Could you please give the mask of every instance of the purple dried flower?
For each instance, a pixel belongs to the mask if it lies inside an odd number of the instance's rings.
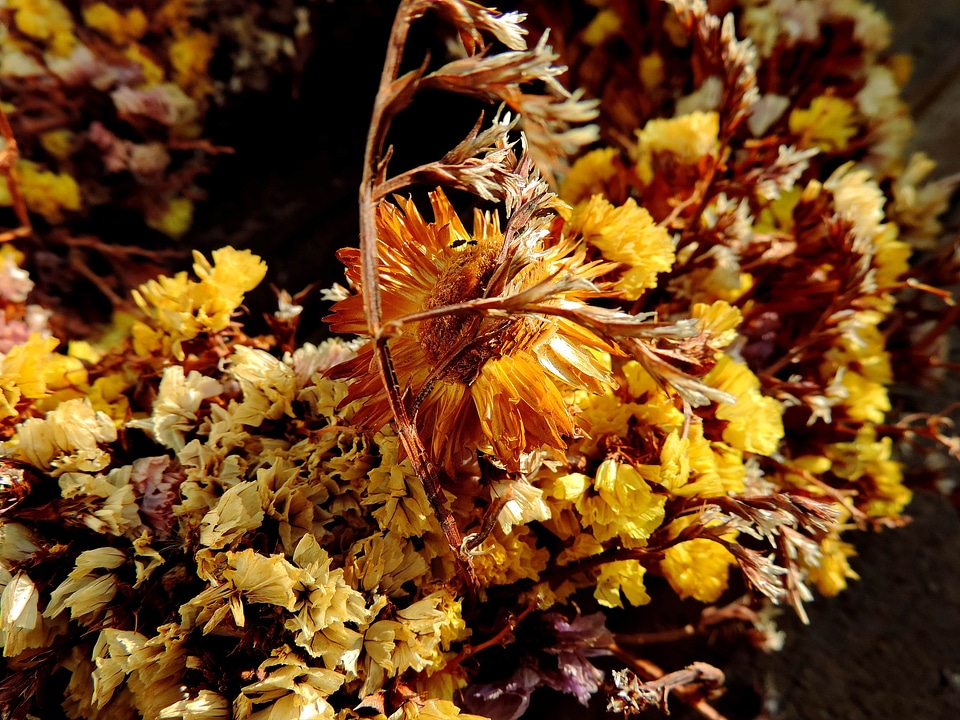
[[[136,492],[141,496],[140,509],[141,516],[146,524],[154,529],[162,536],[168,535],[174,524],[173,505],[180,501],[179,487],[186,475],[178,468],[170,469],[170,456],[156,456],[138,459],[134,462],[130,480]]]

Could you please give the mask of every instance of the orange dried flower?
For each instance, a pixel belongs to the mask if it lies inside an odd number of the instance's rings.
[[[564,318],[529,311],[532,306],[580,306],[598,291],[592,280],[612,267],[605,263],[584,263],[584,253],[568,242],[548,243],[556,234],[546,222],[536,220],[517,233],[502,233],[497,217],[476,212],[473,234],[468,233],[446,196],[439,190],[430,195],[435,221],[427,223],[410,199],[379,204],[377,222],[384,326],[401,325],[409,316],[469,301],[517,298],[517,311],[503,311],[482,315],[464,311],[434,314],[404,328],[390,344],[398,379],[412,401],[418,429],[434,461],[453,474],[457,468],[474,464],[476,450],[496,457],[508,470],[519,470],[523,454],[542,448],[564,449],[565,439],[579,432],[564,393],[574,387],[600,393],[611,380],[601,352],[611,349],[596,335]],[[392,417],[375,363],[371,342],[339,370],[340,376],[357,378],[346,401],[365,400],[353,421],[376,430]],[[361,293],[338,302],[328,320],[334,333],[367,333]],[[356,286],[360,286],[360,254],[349,248],[338,255],[347,266],[347,278]]]

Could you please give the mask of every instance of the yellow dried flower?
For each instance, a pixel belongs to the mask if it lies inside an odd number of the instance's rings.
[[[122,13],[103,2],[98,2],[82,8],[82,16],[87,26],[104,34],[116,45],[121,46],[133,40],[138,40],[146,33],[148,26],[148,19],[140,8],[134,7]]]
[[[606,607],[623,607],[621,593],[633,607],[643,606],[651,601],[646,591],[643,580],[646,569],[638,560],[624,560],[607,563],[601,566],[596,582],[594,596],[600,604]]]
[[[388,532],[371,536],[354,543],[348,554],[345,568],[349,575],[349,582],[365,591],[383,593],[392,598],[409,596],[410,592],[404,585],[424,576],[429,570],[427,555],[411,542],[393,532]]]
[[[17,169],[21,193],[29,211],[40,214],[50,224],[62,223],[64,218],[63,211],[79,211],[82,204],[79,185],[73,177],[64,173],[56,173],[43,169],[32,161],[22,159],[17,161]],[[6,176],[0,176],[0,206],[12,206],[12,201]]]
[[[842,479],[863,487],[864,493],[869,499],[864,510],[872,517],[897,517],[912,499],[912,492],[904,486],[901,465],[891,459],[893,446],[892,439],[888,437],[876,439],[876,429],[871,425],[865,425],[859,429],[856,439],[851,442],[835,443],[825,446],[824,453],[831,461],[830,471]]]
[[[582,517],[583,527],[589,527],[596,539],[601,542],[617,538],[626,547],[643,547],[651,533],[663,523],[665,498],[652,492],[647,482],[633,465],[607,459],[602,462],[596,471],[592,491],[586,492],[576,500],[576,506]]]
[[[127,427],[142,429],[152,434],[159,443],[176,451],[182,450],[186,443],[185,435],[195,429],[198,412],[203,401],[221,393],[223,389],[222,385],[214,379],[202,375],[195,370],[185,377],[183,367],[179,365],[167,367],[163,374],[151,417],[147,419],[131,421]]]
[[[259,528],[264,518],[264,512],[261,503],[258,483],[249,481],[239,483],[227,489],[217,502],[216,506],[205,515],[201,523],[199,540],[201,544],[212,549],[221,549],[232,544],[246,533]]]
[[[663,57],[659,52],[654,53],[642,56],[638,64],[638,76],[644,89],[650,92],[662,86],[666,78],[665,69],[665,65]]]
[[[440,699],[431,699],[422,704],[412,701],[404,703],[396,712],[391,715],[388,720],[487,720],[480,716],[463,713],[452,701]]]
[[[65,129],[58,129],[42,133],[39,137],[40,144],[47,153],[60,160],[66,159],[71,153],[73,149],[75,140],[75,136],[72,131]]]
[[[344,676],[331,670],[310,666],[284,645],[260,665],[257,676],[265,678],[244,687],[234,703],[234,719],[239,720],[333,720],[336,712],[326,699],[338,690],[345,680]]]
[[[536,581],[550,559],[550,552],[544,548],[537,547],[537,538],[527,525],[515,527],[510,534],[503,534],[498,527],[488,536],[473,558],[476,573],[482,586],[506,585],[525,578]]]
[[[163,204],[159,212],[147,214],[146,221],[148,226],[174,239],[180,238],[192,225],[194,205],[191,199],[183,197],[176,197]]]
[[[722,354],[714,368],[704,378],[704,382],[714,388],[729,393],[738,399],[735,403],[722,403],[717,406],[716,417],[727,422],[722,434],[723,440],[738,449],[763,455],[771,455],[775,453],[784,434],[782,418],[783,409],[776,399],[762,396],[759,380],[747,366],[735,362],[730,356]]]
[[[606,259],[628,266],[614,286],[628,300],[638,300],[646,290],[656,286],[658,274],[670,270],[675,258],[673,243],[665,228],[655,224],[648,211],[641,207],[631,198],[622,206],[616,208],[599,195],[594,195],[590,200],[577,206],[569,221],[569,233],[581,235],[589,243],[598,248]]]
[[[237,346],[234,353],[229,359],[228,371],[240,384],[243,394],[243,401],[233,411],[234,420],[241,424],[258,427],[266,420],[276,420],[285,415],[294,417],[292,405],[296,393],[295,376],[293,369],[265,351],[244,346]]]
[[[660,566],[664,576],[682,600],[690,597],[705,603],[716,602],[728,586],[729,568],[737,563],[735,557],[721,544],[705,538],[695,538],[667,548]],[[673,537],[694,522],[694,517],[675,519],[668,528]],[[724,536],[731,540],[735,539],[735,534]]]
[[[81,619],[86,624],[91,624],[101,611],[107,608],[117,591],[117,579],[115,574],[107,572],[102,574],[96,571],[116,569],[126,562],[125,552],[114,548],[105,547],[82,552],[77,558],[74,568],[66,579],[51,593],[49,602],[43,614],[46,618],[54,618],[69,608],[71,619]]]
[[[438,531],[435,517],[421,483],[412,471],[408,462],[401,465],[382,465],[369,471],[369,484],[366,497],[362,503],[366,506],[380,506],[372,510],[372,515],[383,529],[392,531],[404,538],[424,536],[428,531]]]
[[[95,532],[119,536],[135,534],[142,525],[138,512],[134,491],[130,481],[132,466],[128,465],[123,467],[114,469],[105,475],[94,475],[78,472],[65,472],[58,478],[63,499],[75,499],[84,501],[82,507],[75,511],[84,524]]]
[[[228,720],[232,714],[231,703],[221,695],[211,690],[201,689],[195,697],[182,699],[162,709],[157,720]]]
[[[134,300],[147,317],[148,322],[137,322],[132,329],[134,350],[139,354],[169,353],[181,361],[185,358],[182,343],[195,338],[202,333],[218,333],[227,327],[233,314],[243,301],[244,294],[258,285],[265,275],[266,267],[259,257],[249,252],[226,247],[213,252],[213,264],[198,252],[194,253],[194,270],[201,281],[192,282],[184,271],[172,277],[162,276],[156,280],[151,280],[132,292]]]
[[[831,597],[835,596],[847,588],[847,579],[859,579],[859,575],[850,567],[849,558],[856,556],[856,550],[852,544],[842,541],[836,535],[828,535],[820,544],[820,564],[807,568],[808,577],[816,584],[818,589],[824,596]]]
[[[30,37],[44,42],[53,54],[66,57],[78,42],[73,33],[73,21],[69,10],[59,0],[9,0],[6,6],[16,12],[13,21],[18,30]]]
[[[194,270],[202,285],[212,288],[225,300],[236,307],[243,301],[244,294],[257,286],[266,275],[267,267],[260,257],[247,250],[237,250],[229,246],[212,252],[212,262],[207,260],[201,253],[194,251]]]
[[[698,324],[705,336],[704,341],[707,346],[715,350],[720,350],[731,344],[737,337],[737,330],[742,322],[743,316],[740,309],[722,300],[718,300],[710,304],[700,303],[694,304],[691,310],[691,316],[699,320]]]
[[[62,629],[63,623],[44,618],[39,611],[40,592],[28,574],[20,570],[13,576],[4,565],[0,563],[0,633],[0,645],[3,649],[3,657],[15,658],[30,649],[48,647],[57,631]]]
[[[637,171],[640,178],[645,184],[649,184],[653,177],[652,157],[654,153],[670,153],[677,162],[694,166],[702,157],[717,154],[719,142],[719,115],[715,112],[696,111],[676,118],[668,119],[655,119],[648,121],[642,129],[637,131]]]
[[[617,168],[615,162],[619,155],[617,148],[601,148],[586,153],[575,161],[561,183],[560,195],[564,200],[572,205],[588,200],[595,194],[603,191],[605,183],[617,174]]]
[[[136,574],[136,581],[132,589],[138,589],[153,575],[154,571],[166,562],[162,555],[150,545],[152,537],[149,531],[145,530],[132,543],[135,552],[134,559]]]
[[[163,83],[165,78],[165,70],[149,50],[139,43],[132,42],[123,49],[123,53],[126,58],[140,66],[144,80],[143,85],[147,87]],[[188,228],[192,221],[193,203],[187,198],[176,198],[167,205],[164,220],[159,221],[157,229],[172,237],[177,237]]]
[[[217,42],[216,36],[197,30],[192,30],[179,36],[170,45],[168,51],[171,65],[173,69],[173,80],[193,98],[201,98],[212,90],[212,84],[209,78],[208,66],[213,55]]]
[[[16,346],[0,362],[0,400],[3,417],[17,417],[19,412],[16,407],[22,398],[35,399],[46,396],[46,362],[60,341],[54,338],[42,338],[34,332],[25,344]]]
[[[498,521],[503,532],[508,534],[513,526],[526,524],[533,521],[544,522],[550,519],[551,515],[550,509],[544,501],[542,490],[532,485],[525,479],[494,482],[491,487],[491,500],[507,498],[498,516]]]
[[[618,33],[622,24],[620,18],[614,10],[607,8],[601,10],[590,22],[582,32],[581,39],[585,44],[593,46],[601,44],[611,37]]]
[[[103,413],[95,411],[88,400],[84,398],[67,400],[46,414],[45,419],[29,418],[18,427],[17,436],[19,451],[30,464],[45,470],[55,477],[70,471],[93,472],[101,470],[110,463],[110,455],[99,445],[114,442],[117,438],[116,428],[111,419]]]
[[[893,223],[884,223],[884,207],[887,199],[876,181],[867,170],[857,169],[853,163],[845,163],[834,172],[822,186],[832,193],[835,206],[839,215],[853,224],[853,231],[857,239],[854,249],[870,257],[875,271],[875,282],[880,289],[887,289],[909,270],[909,259],[911,252],[910,244],[897,240],[898,228]],[[885,310],[889,305],[881,305]]]
[[[109,374],[96,379],[85,393],[94,410],[105,414],[110,417],[119,428],[129,419],[130,409],[130,402],[125,393],[132,385],[125,375],[117,374]]]
[[[841,384],[846,390],[847,396],[844,400],[848,415],[855,420],[877,423],[882,423],[891,406],[885,385],[870,380],[860,374],[849,369],[844,370],[841,380]]]
[[[801,143],[805,146],[817,146],[826,153],[846,149],[850,139],[859,131],[855,115],[855,108],[848,100],[830,95],[821,95],[814,99],[807,109],[794,108],[789,117],[789,126],[791,132],[801,137]]]
[[[363,636],[361,630],[367,626],[379,607],[367,608],[363,595],[345,580],[345,570],[332,568],[330,555],[321,548],[312,535],[305,535],[298,544],[292,562],[300,569],[294,589],[297,599],[293,609],[295,616],[285,621],[284,626],[296,634],[295,642],[314,657],[321,658],[328,668],[342,665],[348,672],[356,672],[356,663]],[[360,629],[349,628],[348,624]]]
[[[510,470],[519,470],[521,456],[544,446],[562,449],[577,428],[563,393],[572,386],[600,392],[609,380],[608,372],[587,348],[606,347],[599,338],[565,318],[533,315],[484,318],[475,325],[467,315],[449,315],[422,321],[390,343],[398,379],[404,387],[419,388],[430,381],[418,408],[418,427],[432,456],[452,475],[463,463],[472,463],[477,450],[494,456]],[[427,224],[411,200],[399,200],[399,206],[384,201],[379,205],[378,230],[383,321],[390,322],[418,312],[480,298],[496,272],[504,239],[497,218],[476,213],[474,232],[469,235],[447,199],[440,191],[431,194],[435,222]],[[513,261],[512,275],[503,279],[503,294],[512,295],[561,274],[587,282],[604,269],[584,262],[583,253],[571,255],[569,245],[544,248],[539,237],[532,237],[529,246]],[[355,358],[335,370],[342,377],[355,377],[348,400],[367,398],[353,421],[371,428],[380,428],[392,417],[379,376],[371,371],[372,347],[368,342]],[[328,320],[335,332],[361,334],[368,332],[362,295],[354,295],[336,304]],[[545,302],[580,306],[587,291],[582,283]],[[359,253],[353,250],[341,252],[351,283],[360,284]],[[455,359],[447,356],[458,349]]]
[[[229,567],[223,571],[223,578],[241,592],[244,599],[251,603],[264,603],[278,606],[293,611],[298,600],[294,590],[302,573],[281,555],[264,556],[251,549],[237,552],[226,552],[226,559]]]

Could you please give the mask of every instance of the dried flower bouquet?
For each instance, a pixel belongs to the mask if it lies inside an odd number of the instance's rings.
[[[194,258],[193,272],[159,277],[132,291],[138,314],[122,316],[101,336],[60,347],[43,308],[28,303],[32,283],[12,242],[72,208],[34,160],[17,162],[17,129],[3,119],[5,188],[17,227],[2,237],[0,383],[0,637],[6,670],[0,685],[0,717],[304,719],[520,718],[537,688],[551,688],[587,704],[597,693],[626,715],[666,703],[670,694],[710,718],[721,717],[708,702],[724,675],[705,662],[663,671],[643,656],[642,637],[612,631],[612,609],[630,607],[648,629],[684,598],[702,604],[701,618],[679,637],[729,625],[770,650],[780,642],[770,607],[787,604],[802,617],[813,587],[830,597],[855,577],[844,532],[899,525],[910,495],[893,443],[908,436],[956,447],[939,415],[919,426],[891,421],[888,390],[905,358],[927,379],[943,370],[942,360],[921,348],[942,344],[953,319],[942,286],[957,267],[910,260],[934,252],[950,183],[919,184],[932,166],[924,156],[902,160],[911,120],[898,96],[906,61],[884,54],[890,32],[883,17],[861,0],[660,0],[539,3],[530,19],[555,29],[531,44],[521,12],[500,12],[466,0],[401,0],[370,124],[359,200],[360,247],[340,250],[347,284],[329,289],[329,327],[344,338],[297,346],[300,300],[281,291],[268,336],[248,336],[242,321],[244,298],[267,274],[259,256],[229,247]],[[174,71],[195,72],[168,85],[196,103],[212,86],[206,62],[185,63],[171,48],[202,31],[98,3],[83,7],[87,31],[74,36],[71,12],[55,0],[12,3],[0,74],[16,61],[39,76],[92,45],[143,54],[140,37],[163,37]],[[394,120],[423,91],[466,94],[491,105],[461,142],[440,158],[396,173],[391,168]],[[409,31],[428,16],[445,38],[446,57],[410,57]],[[167,84],[132,75],[125,92],[142,97]],[[34,92],[28,87],[5,110],[17,117]],[[48,43],[42,68],[23,37]]]

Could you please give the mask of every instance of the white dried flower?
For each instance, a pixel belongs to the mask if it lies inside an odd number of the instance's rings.
[[[217,380],[202,375],[196,371],[192,371],[186,377],[182,366],[174,365],[165,369],[154,405],[152,416],[148,419],[131,421],[126,427],[142,429],[152,434],[159,443],[176,451],[182,450],[186,444],[185,435],[196,429],[198,411],[202,402],[207,399],[218,395],[223,391],[223,387]]]

